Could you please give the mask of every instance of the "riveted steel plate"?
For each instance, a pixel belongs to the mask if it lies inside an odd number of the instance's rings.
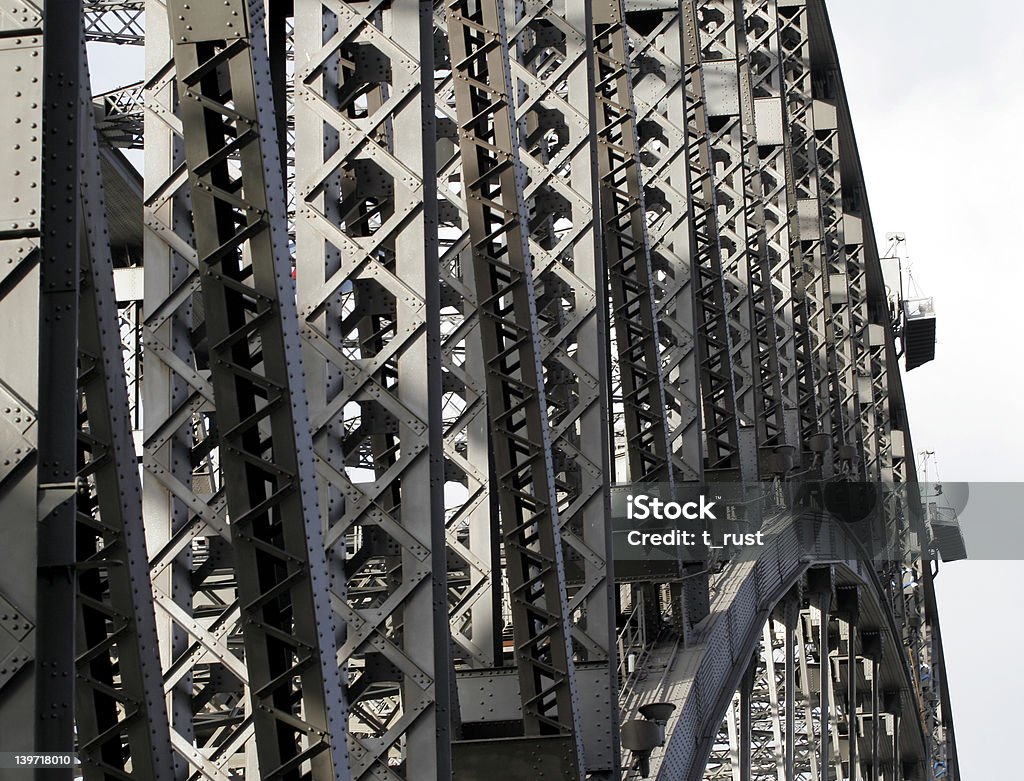
[[[41,27],[42,23],[42,16],[41,11],[36,5],[20,0],[7,0],[0,7],[0,32],[22,30]]]
[[[172,27],[172,40],[176,43],[193,43],[220,40],[232,40],[247,36],[247,16],[244,11],[244,3],[240,0],[219,0],[215,2],[207,2],[203,0],[194,0],[188,3],[175,3],[171,6],[174,12],[170,15]]]
[[[0,232],[34,232],[40,229],[41,128],[42,72],[42,40],[40,36],[18,36],[0,40],[0,104],[5,108],[0,114],[0,144],[6,165],[4,187],[0,195]]]
[[[712,117],[738,115],[740,111],[740,98],[737,65],[736,60],[706,61],[704,67],[704,83],[706,107],[708,115]]]
[[[784,140],[782,103],[779,98],[759,98],[754,101],[757,142],[761,146],[782,145]]]

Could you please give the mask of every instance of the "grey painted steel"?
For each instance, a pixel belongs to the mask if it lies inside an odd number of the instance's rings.
[[[454,76],[463,179],[466,195],[484,361],[488,367],[487,395],[498,504],[511,605],[515,659],[519,672],[524,735],[554,734],[568,736],[564,770],[568,777],[583,777],[583,755],[579,744],[580,726],[563,555],[541,361],[536,292],[527,240],[527,218],[523,201],[524,184],[513,118],[505,20],[501,0],[477,3],[455,0],[446,3],[449,49]]]
[[[686,83],[688,153],[690,164],[690,197],[693,213],[693,227],[696,261],[696,285],[698,336],[698,352],[701,368],[702,420],[705,433],[707,468],[739,470],[739,418],[737,412],[736,387],[729,328],[715,183],[712,140],[705,90],[705,75],[702,65],[697,0],[688,0],[682,4],[684,45],[683,58]]]
[[[39,276],[38,405],[37,444],[37,545],[36,620],[43,633],[36,649],[35,751],[66,751],[74,741],[74,695],[70,680],[75,658],[75,548],[78,396],[77,389],[77,355],[79,293],[79,250],[82,239],[78,205],[79,187],[80,35],[78,25],[63,22],[81,16],[81,5],[77,1],[43,2],[41,162],[39,188],[41,207]],[[71,777],[70,769],[57,772],[37,770],[36,777]]]
[[[432,4],[408,3],[360,17],[340,6],[328,9],[318,2],[298,2],[296,9],[296,143],[304,152],[296,158],[297,301],[300,310],[311,418],[327,549],[333,576],[332,603],[347,629],[338,639],[338,657],[349,677],[350,708],[348,727],[353,778],[433,779],[451,775],[449,720],[452,670],[449,650],[444,515],[445,461],[442,456],[441,290],[437,271],[438,233],[434,114]]]
[[[737,0],[713,0],[698,4],[698,26],[708,126],[715,155],[712,177],[714,183],[722,268],[726,292],[725,306],[740,439],[739,464],[744,479],[756,480],[759,472],[757,460],[756,443],[765,442],[766,430],[764,388],[759,360],[758,317],[765,313],[762,255],[764,232],[762,208],[755,194],[753,159],[756,149],[748,122],[744,122],[750,95],[745,48],[743,5]],[[751,439],[755,442],[753,448],[746,442]]]
[[[616,477],[627,482],[673,482],[674,472],[671,458],[666,402],[655,302],[655,289],[641,171],[626,22],[621,0],[614,0],[593,9],[596,107],[595,115],[600,179],[600,212],[604,231],[603,242],[610,292],[613,353],[617,358],[612,367],[612,426],[616,456],[622,449],[625,469],[616,471]]]
[[[617,695],[613,680],[614,609],[611,540],[606,521],[609,514],[608,477],[613,468],[607,423],[610,417],[607,341],[609,316],[604,246],[608,239],[600,209],[599,138],[595,93],[594,28],[588,3],[506,5],[510,46],[510,64],[521,159],[528,181],[522,194],[529,213],[529,249],[533,259],[540,344],[567,589],[574,651],[578,662],[604,666],[603,696],[588,699],[580,717],[584,735],[599,736],[597,740],[584,739],[586,772],[609,772],[618,766]]]
[[[112,261],[107,229],[100,154],[91,108],[85,46],[81,47],[81,192],[80,203],[84,233],[82,250],[79,325],[79,389],[84,399],[86,425],[80,434],[80,449],[87,455],[79,470],[77,552],[78,623],[76,671],[76,716],[78,751],[85,779],[134,778],[172,779],[172,757],[142,519],[142,495],[133,439]]]
[[[493,520],[497,495],[493,491],[486,390],[486,370],[479,327],[478,306],[458,136],[453,73],[451,66],[443,2],[436,2],[434,17],[434,33],[439,43],[435,51],[435,73],[437,152],[439,261],[442,295],[442,348],[443,382],[448,401],[443,408],[446,479],[453,490],[446,492],[445,522],[448,552],[458,564],[449,564],[449,594],[450,628],[457,662],[477,667],[491,667],[503,664],[506,619],[501,581],[500,536]]]
[[[826,341],[828,315],[825,298],[826,285],[822,238],[817,204],[819,187],[813,105],[813,76],[811,58],[809,13],[805,3],[783,3],[779,16],[784,67],[787,73],[784,88],[788,107],[787,120],[793,161],[795,210],[791,236],[796,358],[799,366],[797,385],[801,432],[805,446],[810,437],[819,433],[831,434],[830,382],[827,370]]]
[[[796,523],[780,534],[775,543],[777,558],[733,562],[712,607],[712,613],[691,648],[683,651],[674,671],[651,689],[648,696],[654,701],[667,698],[677,706],[668,724],[668,740],[664,749],[656,749],[652,757],[652,776],[661,779],[701,779],[723,718],[748,667],[750,656],[760,644],[764,623],[783,595],[806,575],[808,566],[788,551],[798,551],[800,534],[814,534],[812,527]],[[888,616],[884,590],[871,568],[857,563],[847,540],[834,534],[828,538],[837,562],[843,562],[843,577],[848,582],[865,584],[872,615],[891,639],[900,633],[895,622]],[[817,714],[807,713],[806,725],[810,744],[818,767],[813,776],[822,778],[820,765],[833,760],[832,738],[838,739],[838,729],[821,731]],[[909,692],[914,691],[911,671],[903,654],[890,648],[886,652],[887,684]],[[809,695],[834,704],[827,675],[815,675],[806,664],[809,657],[806,642],[801,653],[802,675]],[[925,750],[920,719],[912,714],[904,726],[904,757],[922,756]],[[825,626],[816,616],[812,618],[815,645],[820,646]],[[826,754],[820,751],[823,739],[830,746]],[[820,669],[830,666],[822,659]]]
[[[145,377],[143,391],[143,506],[164,686],[174,759],[174,779],[182,781],[193,771],[223,781],[237,751],[252,743],[252,722],[244,717],[248,675],[236,642],[228,641],[237,630],[239,607],[234,593],[233,560],[225,497],[218,464],[218,439],[213,416],[214,398],[201,342],[204,322],[183,146],[175,96],[175,73],[166,5],[160,0],[147,3],[144,192],[144,293],[142,305]]]
[[[328,593],[329,581],[320,522],[296,318],[287,250],[286,212],[261,4],[229,1],[225,6],[195,8],[173,1],[168,7],[191,197],[217,423],[228,506],[260,774],[265,778],[297,779],[310,768],[317,776],[341,780],[349,777],[344,726],[344,696],[334,653],[335,631]]]
[[[3,658],[0,668],[0,747],[7,751],[68,752],[74,747],[75,501],[77,446],[77,365],[79,212],[78,207],[79,27],[54,20],[80,17],[82,7],[75,2],[13,3],[5,7],[0,22],[0,66],[4,74],[4,98],[13,109],[4,121],[4,158],[11,182],[5,189],[0,224],[4,259],[0,292],[0,318],[12,335],[0,355],[2,399],[0,505],[5,526],[5,541],[0,558],[0,636]],[[72,778],[71,768],[34,772],[35,777]]]
[[[694,222],[697,198],[693,198],[688,143],[689,132],[688,125],[692,95],[688,90],[683,61],[685,27],[681,9],[666,9],[652,27],[636,28],[645,17],[625,15],[631,48],[630,59],[639,143],[639,156],[644,186],[658,329],[673,468],[677,481],[699,480],[703,476],[704,454],[700,423],[701,395],[697,334],[700,324],[697,318],[696,289],[698,238]]]
[[[43,27],[39,5],[16,0],[0,11],[0,63],[11,113],[3,156],[12,174],[0,214],[0,316],[26,338],[0,347],[0,509],[17,533],[0,566],[2,740],[32,745],[39,702],[72,704],[72,685],[32,673],[39,638],[68,672],[77,643],[77,733],[88,776],[231,779],[239,776],[338,778],[616,777],[636,758],[619,748],[617,711],[665,700],[678,704],[654,770],[704,779],[959,778],[930,575],[915,549],[928,532],[894,491],[884,501],[896,562],[873,573],[837,540],[837,589],[793,560],[693,567],[676,583],[617,586],[609,568],[608,483],[616,477],[713,480],[761,474],[789,481],[786,444],[806,476],[883,478],[914,491],[914,461],[877,249],[840,72],[823,0],[520,0],[186,4],[180,0],[86,0],[78,11],[88,40],[146,45],[146,79],[95,98],[78,134],[78,48],[50,44],[69,30]],[[617,637],[619,597],[647,624],[640,636]],[[39,123],[68,123],[70,145],[43,149]],[[42,92],[65,90],[72,112],[42,114]],[[144,186],[117,148],[145,149]],[[848,588],[869,594],[858,625],[848,612]],[[37,447],[55,453],[60,474],[36,472]],[[41,219],[84,222],[40,238]],[[79,532],[36,535],[37,517]],[[70,746],[70,716],[45,721]],[[80,189],[75,141],[86,141]],[[140,518],[136,448],[144,458]],[[76,354],[82,407],[73,405]],[[52,604],[67,619],[40,621]],[[77,583],[78,631],[69,615]]]
[[[139,45],[144,42],[145,34],[144,14],[146,9],[146,0],[84,0],[85,33],[88,40],[110,43]]]

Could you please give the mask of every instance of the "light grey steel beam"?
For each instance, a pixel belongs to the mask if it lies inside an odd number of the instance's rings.
[[[84,0],[84,15],[87,40],[107,43],[143,45],[145,36],[145,20],[146,0]]]
[[[349,777],[344,726],[344,695],[335,659],[335,629],[328,596],[329,582],[315,487],[315,479],[287,245],[286,205],[269,77],[262,2],[229,1],[224,7],[195,9],[185,2],[170,2],[168,8],[201,281],[212,384],[216,400],[221,456],[229,511],[259,769],[263,778],[299,779],[304,772],[339,780]]]
[[[594,57],[596,104],[595,116],[600,178],[600,214],[604,229],[603,244],[610,290],[613,355],[612,430],[617,455],[621,438],[625,452],[623,481],[673,483],[674,473],[671,455],[655,301],[655,289],[647,227],[647,216],[638,150],[638,140],[625,15],[621,0],[594,7]]]
[[[813,108],[817,153],[823,250],[828,283],[828,306],[827,357],[832,386],[831,396],[833,407],[832,436],[835,447],[833,462],[837,472],[847,471],[850,464],[843,464],[839,449],[846,445],[857,449],[859,437],[859,408],[854,371],[854,343],[850,311],[849,282],[845,233],[846,229],[842,203],[842,180],[840,142],[835,104],[822,98],[816,100]],[[836,78],[834,72],[815,73],[816,78],[826,83]]]
[[[787,444],[785,401],[783,394],[787,362],[783,357],[788,349],[789,315],[788,309],[789,287],[785,280],[775,285],[775,273],[788,273],[787,260],[776,256],[781,243],[772,241],[778,223],[784,224],[776,202],[780,189],[778,184],[785,176],[776,122],[773,107],[781,105],[772,99],[773,83],[781,83],[781,66],[770,31],[775,24],[771,6],[765,8],[743,0],[736,0],[734,8],[736,31],[735,47],[738,66],[741,131],[743,150],[743,194],[747,216],[747,247],[755,356],[757,361],[756,381],[760,386],[759,423],[756,428],[759,459],[763,448]],[[766,214],[771,216],[774,225],[769,226]],[[768,154],[769,147],[775,147],[774,155]]]
[[[778,0],[758,0],[743,3],[746,35],[745,43],[750,93],[743,94],[745,121],[757,147],[757,163],[751,177],[755,198],[763,203],[760,221],[766,230],[760,252],[763,312],[759,312],[759,349],[762,373],[774,371],[775,375],[762,380],[766,401],[767,444],[799,446],[796,410],[796,365],[794,349],[794,335],[791,236],[796,218],[795,187],[791,143],[787,119],[788,109],[784,94],[786,78],[779,29]]]
[[[682,4],[684,44],[683,53],[687,106],[687,143],[690,166],[690,197],[693,211],[696,263],[695,277],[698,331],[697,342],[701,370],[702,420],[706,445],[706,467],[710,469],[740,469],[739,419],[736,396],[736,373],[733,362],[719,226],[713,140],[711,134],[701,50],[701,39],[697,0],[688,0]]]
[[[446,6],[451,63],[454,74],[463,181],[466,195],[484,359],[488,367],[487,393],[498,498],[525,735],[555,734],[564,738],[565,777],[583,777],[580,725],[562,547],[542,370],[536,293],[527,240],[527,219],[523,197],[524,179],[516,137],[503,6],[499,0],[476,3],[465,0],[449,0]]]
[[[353,778],[433,779],[450,777],[451,667],[444,512],[446,482],[458,480],[443,458],[441,296],[439,273],[432,3],[421,2],[376,9],[369,4],[299,2],[295,8],[296,102],[296,279],[325,537],[334,580],[332,603],[347,626],[336,652],[350,680],[349,737]]]
[[[79,387],[86,409],[79,445],[86,458],[79,471],[78,496],[76,714],[78,752],[85,779],[104,780],[114,778],[169,779],[173,777],[172,753],[165,705],[142,516],[142,495],[126,384],[112,262],[107,230],[100,156],[89,85],[87,61],[83,39],[80,112],[82,245],[79,326]]]
[[[65,0],[36,4],[16,1],[7,5],[0,19],[0,68],[4,74],[3,99],[10,108],[2,122],[6,143],[3,159],[9,177],[0,214],[0,242],[5,260],[0,273],[0,320],[17,339],[9,339],[0,352],[1,421],[0,513],[4,519],[5,543],[0,554],[1,631],[4,659],[0,669],[0,749],[5,751],[72,752],[74,745],[75,576],[75,509],[77,458],[77,350],[80,223],[78,207],[79,177],[79,26],[59,21],[81,17],[81,3]],[[72,767],[32,771],[36,778],[72,778]]]
[[[788,2],[779,3],[779,27],[782,56],[786,77],[783,88],[788,110],[786,116],[792,156],[795,216],[791,238],[792,263],[791,278],[794,289],[795,355],[798,367],[797,391],[801,433],[805,450],[811,436],[818,434],[831,435],[830,387],[826,356],[828,327],[827,284],[818,202],[819,186],[813,104],[814,99],[809,16],[805,2]],[[827,478],[831,472],[831,460],[826,462]]]
[[[147,7],[146,72],[144,106],[145,140],[143,210],[144,295],[141,308],[143,340],[143,509],[164,687],[174,758],[174,779],[182,781],[194,772],[223,781],[241,743],[251,742],[252,725],[245,713],[245,692],[248,676],[236,642],[228,639],[237,632],[238,608],[232,575],[231,534],[220,476],[213,394],[203,342],[205,329],[181,131],[167,9],[164,0],[149,0]]]
[[[758,347],[758,315],[764,312],[761,255],[764,233],[759,202],[753,188],[752,155],[757,151],[744,117],[749,91],[745,45],[743,6],[739,0],[710,0],[698,4],[698,23],[708,124],[714,156],[713,176],[718,217],[718,234],[726,292],[726,305],[740,441],[739,461],[744,479],[756,480],[759,474],[757,446],[766,441],[765,401]]]
[[[450,571],[449,591],[450,629],[457,663],[478,667],[495,667],[503,664],[506,620],[501,580],[500,539],[496,518],[496,494],[491,490],[493,480],[486,392],[486,369],[479,327],[478,307],[457,126],[454,85],[443,2],[435,2],[434,33],[439,43],[435,51],[435,102],[438,143],[437,162],[439,261],[442,295],[442,369],[447,402],[443,408],[446,475],[452,489],[446,492],[445,520],[448,550],[457,564]]]
[[[701,480],[704,464],[700,420],[701,398],[696,293],[699,237],[695,223],[696,199],[689,197],[694,187],[688,150],[688,119],[695,96],[689,92],[684,63],[684,22],[681,8],[667,7],[654,16],[631,12],[627,3],[626,14],[639,146],[638,151],[643,181],[659,337],[673,467],[677,481]]]
[[[529,215],[528,240],[537,294],[537,316],[560,526],[575,655],[580,663],[603,665],[604,694],[580,715],[584,734],[602,737],[588,743],[584,763],[587,773],[608,773],[618,766],[617,704],[613,652],[615,630],[608,484],[614,467],[609,442],[609,385],[607,269],[604,262],[598,160],[600,151],[596,115],[593,26],[589,4],[571,0],[566,3],[509,4],[505,8],[510,46],[510,69],[521,160],[528,179],[522,195]]]

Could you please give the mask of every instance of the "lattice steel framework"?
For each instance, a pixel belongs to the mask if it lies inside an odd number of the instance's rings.
[[[85,779],[322,779],[635,778],[646,762],[657,779],[924,781],[958,778],[926,543],[914,502],[914,470],[889,311],[842,80],[822,0],[298,0],[11,2],[0,11],[8,186],[0,203],[0,318],[24,338],[0,343],[0,510],[10,542],[0,550],[0,749],[78,750]],[[892,561],[876,568],[838,537],[832,565],[811,568],[793,557],[798,529],[780,537],[774,559],[719,561],[637,578],[613,571],[610,483],[774,479],[779,505],[754,522],[775,523],[800,479],[863,479],[892,483],[882,502]],[[101,95],[90,94],[85,45],[145,44],[146,72]],[[676,706],[649,757],[623,748],[619,727],[664,701]]]

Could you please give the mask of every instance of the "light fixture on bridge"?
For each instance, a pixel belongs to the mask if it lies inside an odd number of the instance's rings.
[[[663,744],[664,736],[663,727],[653,721],[634,719],[625,722],[621,728],[621,741],[623,748],[632,752],[636,760],[635,767],[643,778],[648,777],[650,772],[650,757],[653,749]]]

